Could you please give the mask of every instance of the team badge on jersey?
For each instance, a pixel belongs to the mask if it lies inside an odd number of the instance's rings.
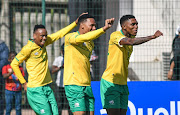
[[[33,55],[38,55],[38,52],[37,52]]]

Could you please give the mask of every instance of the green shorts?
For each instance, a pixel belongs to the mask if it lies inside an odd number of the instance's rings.
[[[65,93],[70,106],[70,108],[72,112],[81,111],[94,111],[94,102],[95,100],[93,95],[91,86],[85,86],[69,85],[65,85]]]
[[[34,110],[36,114],[41,115],[59,115],[58,110],[57,103],[55,99],[54,94],[52,90],[49,85],[45,85],[47,86],[43,86],[34,88],[29,88],[28,86],[27,91],[27,97],[29,104],[33,110]]]
[[[127,109],[128,107],[128,97],[129,93],[128,86],[126,85],[120,85],[114,84],[103,79],[101,79],[100,89],[101,95],[101,99],[103,108],[107,109],[111,108],[115,108],[119,109],[119,108],[123,109]]]

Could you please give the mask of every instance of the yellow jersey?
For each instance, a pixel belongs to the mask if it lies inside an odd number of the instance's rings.
[[[83,34],[80,35],[79,32],[76,32],[68,34],[65,37],[65,49],[64,68],[64,85],[73,85],[86,86],[90,86],[91,82],[90,71],[90,64],[89,60],[93,49],[94,48],[94,44],[92,40],[96,39],[97,38],[104,33],[105,33],[102,28],[100,29]]]
[[[28,80],[27,87],[37,87],[46,85],[52,82],[51,76],[48,67],[48,58],[46,48],[47,45],[51,44],[55,41],[63,37],[64,36],[76,26],[76,24],[74,21],[73,23],[66,27],[62,29],[57,32],[47,36],[47,39],[43,47],[38,46],[33,40],[29,40],[28,42],[16,56],[13,60],[11,64],[11,66],[15,73],[18,77],[19,80],[22,84],[26,82],[26,81],[22,75],[19,68],[19,66],[24,60],[26,63],[26,67],[29,77],[28,75]]]
[[[119,44],[121,39],[126,37],[123,33],[122,31],[114,31],[110,36],[108,52],[107,62],[107,66],[105,71],[104,72],[102,76],[103,79],[112,83],[122,85],[127,85],[128,68],[129,62],[130,57],[133,50],[133,46],[129,45],[121,45]]]

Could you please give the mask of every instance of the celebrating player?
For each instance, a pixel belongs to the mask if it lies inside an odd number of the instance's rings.
[[[74,115],[94,115],[94,98],[90,84],[91,84],[90,69],[90,64],[89,60],[94,46],[93,40],[97,38],[104,33],[105,33],[105,31],[111,27],[114,21],[114,18],[108,19],[105,22],[105,26],[97,30],[96,29],[96,25],[95,21],[93,17],[87,14],[80,16],[78,21],[79,25],[79,29],[77,32],[71,33],[65,36],[65,51],[64,72],[64,80],[65,90],[66,96],[69,102],[70,108]]]
[[[138,29],[138,23],[136,19],[133,15],[125,15],[121,17],[120,22],[122,29],[121,31],[116,31],[111,34],[109,42],[108,57],[107,62],[107,66],[102,76],[100,88],[101,90],[101,99],[103,107],[107,110],[108,115],[126,115],[126,113],[128,105],[128,95],[129,93],[127,84],[128,68],[129,61],[131,54],[133,50],[133,45],[138,45],[144,43],[148,41],[156,38],[162,35],[163,35],[159,30],[155,32],[155,34],[150,36],[144,37],[135,37],[137,33]]]
[[[50,44],[66,35],[69,32],[77,25],[78,21],[78,18],[77,20],[68,26],[62,29],[55,33],[48,35],[47,36],[47,31],[43,25],[35,25],[34,29],[33,36],[34,39],[30,39],[28,42],[17,55],[14,59],[11,64],[11,66],[13,69],[18,78],[23,85],[25,90],[27,90],[27,95],[28,101],[31,107],[37,114],[52,115],[59,115],[58,110],[57,104],[52,90],[49,85],[52,81],[50,73],[48,67],[48,58],[47,54],[46,47]],[[28,79],[28,84],[22,75],[19,66],[23,61],[25,61],[28,74],[29,74]]]

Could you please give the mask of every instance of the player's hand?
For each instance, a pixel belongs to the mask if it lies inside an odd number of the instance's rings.
[[[104,32],[105,31],[111,27],[112,27],[113,24],[115,19],[113,18],[109,18],[111,19],[106,19],[105,22],[105,26],[103,28]]]
[[[153,34],[154,39],[160,36],[163,36],[163,33],[161,31],[157,30],[154,35]]]
[[[25,93],[26,91],[27,93],[27,83],[26,81],[23,85]]]
[[[84,12],[86,13],[82,13],[76,20],[75,23],[78,24],[78,21],[79,17],[85,14],[88,14],[88,12]]]

